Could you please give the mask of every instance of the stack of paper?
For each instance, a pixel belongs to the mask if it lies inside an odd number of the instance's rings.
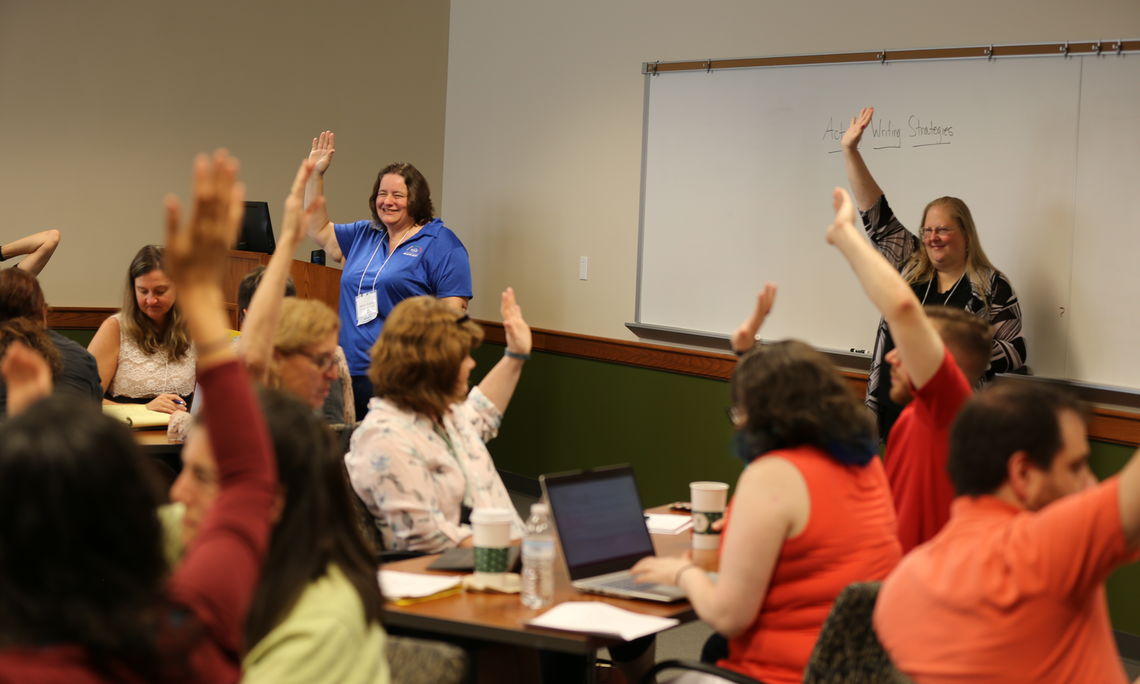
[[[692,528],[692,519],[690,515],[663,514],[648,514],[646,517],[646,523],[650,532],[654,534],[679,534]]]
[[[144,404],[119,404],[117,405],[102,405],[105,414],[134,428],[161,427],[167,427],[171,414],[148,410]]]
[[[380,570],[378,574],[381,588],[384,597],[388,599],[411,598],[420,598],[430,596],[458,586],[462,580],[461,576],[432,575],[385,570]]]
[[[679,620],[641,614],[622,609],[607,603],[595,601],[572,601],[559,604],[534,619],[528,621],[528,625],[546,628],[587,633],[622,639],[627,641],[668,629],[678,624]]]

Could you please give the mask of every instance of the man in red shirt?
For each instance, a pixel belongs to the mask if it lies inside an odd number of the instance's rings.
[[[837,190],[835,200],[837,216],[826,238],[845,255],[872,302],[883,316],[897,345],[885,358],[891,371],[891,400],[906,407],[888,436],[885,465],[899,524],[899,538],[904,554],[935,535],[948,519],[954,494],[946,470],[949,430],[956,413],[972,393],[972,386],[988,368],[993,329],[988,324],[965,311],[949,307],[923,307],[906,281],[854,226],[854,209],[846,191]]]
[[[951,432],[949,471],[956,494],[949,522],[933,539],[906,556],[882,586],[874,616],[875,631],[897,667],[917,682],[1127,682],[1107,614],[1103,582],[1114,568],[1135,559],[1140,540],[1140,458],[1133,457],[1119,474],[1097,485],[1087,465],[1089,452],[1084,409],[1079,402],[1051,387],[1036,383],[1006,383],[985,389],[963,406]]]

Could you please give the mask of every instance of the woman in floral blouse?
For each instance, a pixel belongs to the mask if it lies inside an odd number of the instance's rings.
[[[468,391],[468,379],[475,362],[470,353],[484,337],[478,325],[446,303],[428,295],[403,300],[389,315],[377,344],[372,348],[369,374],[377,396],[370,400],[368,413],[354,433],[345,460],[353,488],[371,513],[387,548],[435,553],[454,546],[471,546],[472,538],[466,515],[471,509],[486,507],[515,509],[484,443],[494,437],[531,350],[531,332],[522,315],[511,287],[502,294],[501,309],[507,344],[504,356],[477,386]],[[513,538],[522,537],[522,521],[515,515]]]

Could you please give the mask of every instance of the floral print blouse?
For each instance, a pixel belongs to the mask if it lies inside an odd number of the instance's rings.
[[[368,413],[353,434],[345,460],[352,487],[365,504],[383,538],[385,549],[438,552],[455,546],[472,534],[469,525],[460,524],[461,506],[506,508],[514,514],[512,538],[521,538],[523,527],[484,442],[495,437],[503,415],[476,386],[463,402],[453,404],[439,426],[426,416],[400,408],[384,398],[371,398]]]

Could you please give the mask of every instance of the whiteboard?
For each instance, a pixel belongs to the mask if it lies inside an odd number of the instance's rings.
[[[878,317],[840,254],[823,240],[831,219],[830,188],[847,184],[838,138],[860,106],[876,106],[875,120],[860,145],[865,159],[901,221],[911,229],[919,227],[923,206],[936,196],[951,195],[964,199],[972,210],[983,247],[994,264],[1008,276],[1021,300],[1029,365],[1037,375],[1140,388],[1140,367],[1129,352],[1140,348],[1140,316],[1122,314],[1140,291],[1140,211],[1128,203],[1140,190],[1140,55],[1044,57],[844,64],[662,73],[648,78],[637,323],[727,335],[750,309],[756,292],[766,280],[781,285],[777,304],[761,335],[767,339],[795,337],[829,350],[871,349]]]

